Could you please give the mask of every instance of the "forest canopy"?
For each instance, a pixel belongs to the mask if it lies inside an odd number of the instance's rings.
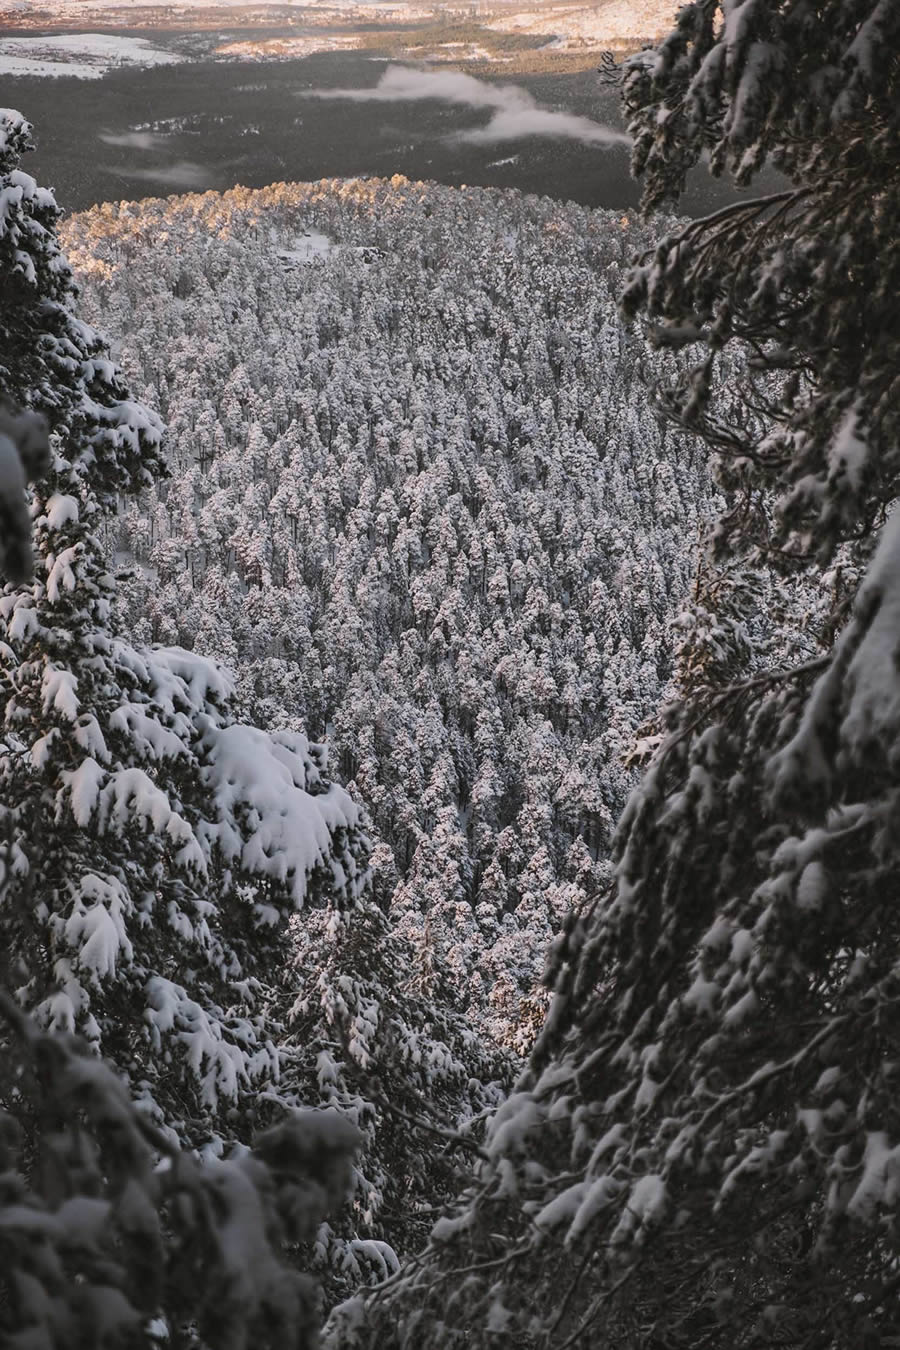
[[[370,818],[374,895],[416,952],[415,979],[489,1036],[519,1052],[530,1048],[547,1004],[541,980],[546,949],[565,917],[605,880],[609,836],[636,775],[626,762],[639,728],[656,710],[672,676],[679,612],[692,578],[697,537],[710,508],[710,480],[690,438],[663,431],[637,366],[644,345],[625,345],[615,307],[625,263],[654,236],[638,221],[512,193],[373,180],[291,185],[98,208],[65,222],[64,237],[89,317],[109,327],[136,390],[166,417],[169,476],[115,521],[121,621],[145,640],[188,645],[237,671],[238,695],[252,720],[328,737],[330,761]]]

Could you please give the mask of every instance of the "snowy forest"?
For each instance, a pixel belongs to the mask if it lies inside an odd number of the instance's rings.
[[[606,877],[609,837],[633,776],[624,765],[641,724],[655,713],[673,671],[673,620],[691,581],[697,536],[712,494],[708,473],[691,441],[661,429],[621,333],[615,304],[624,260],[651,236],[621,219],[510,193],[371,181],[297,186],[99,208],[65,223],[65,245],[81,287],[82,314],[108,327],[132,389],[165,417],[170,478],[153,486],[114,523],[110,547],[121,561],[120,603],[124,627],[142,641],[190,647],[234,670],[242,713],[257,726],[299,729],[327,742],[331,767],[370,819],[372,894],[415,952],[412,978],[499,1042],[523,1053],[540,1025],[545,1000],[540,981],[548,941]]]
[[[15,1350],[493,1350],[875,1349],[900,1343],[900,674],[900,4],[895,0],[694,0],[663,41],[605,69],[622,96],[645,213],[625,216],[508,191],[383,180],[340,180],[108,204],[72,217],[26,170],[35,130],[20,112],[0,110],[0,669],[0,1344]],[[681,218],[677,199],[698,162],[743,190],[710,217]],[[760,198],[753,179],[774,166],[784,186]]]

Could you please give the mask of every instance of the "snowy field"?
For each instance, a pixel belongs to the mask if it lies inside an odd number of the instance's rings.
[[[187,58],[174,52],[161,49],[147,39],[110,34],[87,33],[32,37],[16,37],[3,39],[0,43],[0,74],[43,77],[72,76],[84,79],[99,79],[113,69],[127,67],[145,67],[178,63]]]
[[[114,69],[142,68],[181,63],[194,59],[189,53],[163,48],[147,38],[107,33],[60,33],[52,35],[10,37],[0,40],[0,75],[43,77],[73,77],[83,79],[100,79]],[[319,52],[354,50],[363,46],[370,37],[352,32],[338,34],[321,30],[303,35],[270,38],[258,37],[221,42],[210,50],[211,57],[226,60],[280,61],[302,59]],[[444,57],[436,54],[433,59],[454,59],[451,53]]]
[[[475,63],[492,62],[496,64],[505,64],[511,60],[509,56],[492,53],[482,46],[471,42],[450,42],[438,43],[436,46],[416,45],[408,47],[405,53],[410,59],[432,63]]]
[[[114,24],[129,25],[145,22],[150,14],[161,16],[174,27],[183,28],[190,12],[229,11],[237,16],[241,11],[266,14],[264,23],[276,24],[280,11],[314,10],[339,14],[342,23],[358,17],[362,22],[443,20],[459,16],[459,11],[439,0],[432,4],[407,3],[403,0],[261,0],[249,7],[245,0],[184,0],[178,5],[127,4],[122,0],[0,0],[0,16],[8,16],[7,22],[83,20],[102,13]],[[546,36],[562,49],[592,48],[613,42],[658,36],[673,26],[677,0],[603,0],[598,4],[518,3],[514,0],[486,0],[467,11],[472,19],[495,31],[519,35]]]
[[[594,72],[597,52],[611,46],[620,49],[663,34],[673,20],[673,0],[604,0],[598,5],[543,3],[538,0],[478,0],[465,14],[448,3],[405,3],[399,0],[291,0],[290,5],[268,0],[253,6],[234,0],[189,0],[181,5],[126,3],[121,0],[0,0],[0,27],[16,34],[0,41],[0,75],[46,77],[63,75],[96,80],[116,69],[131,70],[198,60],[247,61],[271,64],[302,60],[324,53],[370,49],[390,57],[440,66],[495,68],[520,74],[566,73],[583,68]],[[67,32],[80,27],[110,31]]]

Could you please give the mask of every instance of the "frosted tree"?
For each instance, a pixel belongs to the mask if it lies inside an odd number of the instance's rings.
[[[117,1075],[82,1043],[59,1033],[41,1033],[3,993],[0,1012],[13,1038],[5,1044],[2,1099],[13,1098],[14,1112],[0,1107],[2,1182],[0,1186],[0,1333],[6,1346],[69,1350],[87,1344],[113,1346],[295,1346],[300,1350],[315,1350],[320,1312],[317,1284],[283,1257],[285,1246],[312,1246],[322,1219],[338,1210],[351,1182],[351,1160],[361,1137],[344,1115],[329,1110],[296,1112],[258,1135],[252,1155],[247,1149],[229,1159],[203,1161],[180,1149],[135,1106]]]
[[[284,988],[290,1002],[284,1010],[286,1033],[281,1042],[282,1089],[336,1111],[360,1134],[347,1207],[319,1229],[314,1256],[332,1302],[363,1283],[375,1283],[397,1272],[400,1261],[422,1246],[437,1211],[452,1200],[464,1183],[473,1157],[479,1156],[486,1121],[507,1091],[514,1064],[447,1004],[422,987],[420,954],[390,923],[371,901],[348,913],[333,906],[302,916],[293,924],[293,952]]]
[[[101,338],[75,314],[72,275],[57,245],[55,201],[18,166],[31,129],[18,113],[0,112],[0,271],[4,295],[0,379],[2,454],[17,452],[21,464],[4,475],[7,573],[17,581],[0,598],[2,641],[2,748],[0,752],[0,929],[4,1059],[0,1096],[3,1148],[1,1329],[4,1344],[42,1347],[147,1344],[161,1334],[177,1345],[314,1344],[321,1307],[316,1281],[283,1261],[287,1244],[312,1249],[322,1219],[338,1209],[352,1178],[351,1159],[362,1138],[345,1114],[298,1110],[296,1097],[277,1094],[277,1053],[266,1011],[289,917],[312,897],[353,906],[365,885],[365,840],[358,809],[325,775],[325,751],[288,732],[274,737],[235,719],[228,677],[212,662],[180,649],[139,649],[118,635],[112,614],[115,589],[99,534],[121,495],[132,495],[161,470],[159,418],[131,400]],[[25,473],[37,478],[29,503],[36,558],[30,582],[24,489]],[[263,1113],[256,1098],[272,1088]]]
[[[727,172],[744,185],[769,161],[792,180],[781,192],[738,202],[665,238],[633,273],[625,294],[626,312],[645,311],[651,340],[663,348],[702,344],[700,358],[668,393],[666,402],[674,417],[698,429],[717,455],[735,507],[721,525],[721,547],[732,533],[793,557],[827,560],[841,541],[873,526],[895,495],[896,411],[891,413],[895,328],[891,319],[895,232],[893,175],[896,153],[895,60],[897,12],[894,5],[833,0],[813,20],[792,4],[727,4],[720,30],[713,3],[686,5],[673,32],[654,56],[633,60],[624,77],[624,102],[635,144],[635,170],[646,177],[645,202],[650,206],[681,190],[686,172],[708,148],[713,173]],[[748,353],[747,396],[712,398],[718,372],[727,371],[728,351],[742,343]],[[770,499],[764,485],[778,493],[773,525]]]
[[[791,1345],[805,1350],[888,1344],[897,1337],[900,1240],[897,915],[897,748],[900,737],[897,456],[898,282],[899,9],[894,3],[826,3],[688,3],[664,44],[625,63],[625,100],[649,204],[680,188],[687,168],[708,150],[712,168],[748,183],[768,159],[787,171],[792,182],[774,196],[742,202],[680,229],[634,266],[625,299],[660,347],[686,347],[694,362],[686,374],[675,365],[664,401],[674,418],[698,429],[713,452],[726,498],[660,743],[618,826],[612,887],[594,906],[571,917],[548,962],[555,999],[524,1076],[488,1126],[485,1162],[457,1210],[437,1224],[421,1261],[368,1309],[349,1303],[336,1323],[350,1344],[682,1347]],[[798,578],[818,581],[833,603],[811,652],[803,638],[758,665],[746,588],[758,568],[777,606]],[[722,378],[732,350],[742,351],[749,370],[738,380]]]

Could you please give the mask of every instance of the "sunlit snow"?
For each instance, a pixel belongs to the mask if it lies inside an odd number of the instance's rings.
[[[293,248],[277,249],[277,255],[280,260],[287,265],[304,265],[328,256],[334,246],[331,240],[325,235],[315,230],[296,238]]]

